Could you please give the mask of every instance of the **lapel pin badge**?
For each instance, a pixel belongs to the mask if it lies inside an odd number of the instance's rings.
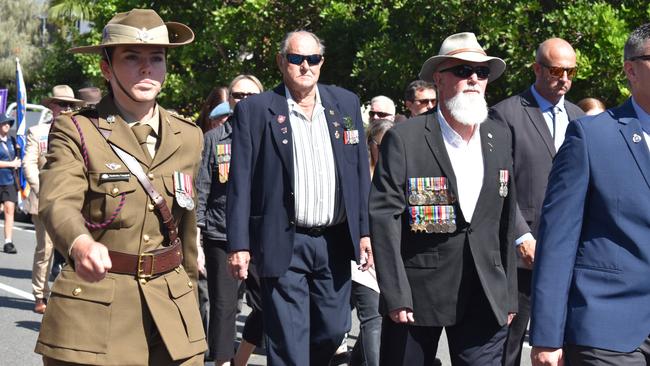
[[[335,138],[338,139],[340,138],[340,134],[338,130],[337,129],[334,133]]]
[[[106,121],[109,123],[114,123],[115,121],[115,116],[113,115],[109,115],[108,117],[107,115]]]
[[[490,133],[487,134],[488,138],[492,139],[493,137],[494,136]]]
[[[286,116],[282,115],[278,115],[277,120],[277,122],[281,124],[285,122],[286,118]]]
[[[335,114],[334,110],[331,110],[330,108],[329,113],[330,115],[334,115]]]
[[[283,139],[282,142],[282,143],[286,145],[287,143],[288,145],[288,140],[287,139]]]
[[[632,141],[635,143],[639,143],[642,139],[642,138],[639,134],[635,133],[632,137]]]
[[[340,123],[336,122],[334,122],[332,123],[335,128],[338,128],[340,125]]]
[[[281,130],[282,133],[285,134],[288,132],[288,128],[286,127],[282,127]]]

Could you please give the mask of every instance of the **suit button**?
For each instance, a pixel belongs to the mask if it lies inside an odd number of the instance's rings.
[[[294,197],[294,192],[290,192],[290,197]]]
[[[155,207],[154,204],[149,203],[147,207],[150,212],[153,211],[154,211]]]
[[[188,281],[188,286],[189,288],[193,288],[193,285],[191,281],[189,283]]]
[[[288,223],[292,226],[294,226],[295,225],[295,221],[292,220]]]
[[[79,296],[77,295],[81,294],[82,290],[80,287],[76,287],[72,292],[73,296]]]
[[[144,236],[143,234],[143,241],[146,243],[148,243],[150,239],[149,235],[145,234]]]
[[[117,194],[119,193],[119,189],[116,187],[115,187],[111,190],[112,194]]]
[[[468,228],[467,232],[470,234],[474,233],[473,232],[473,229],[472,228]]]
[[[154,175],[153,173],[148,173],[147,176],[150,180],[153,180],[155,176]]]

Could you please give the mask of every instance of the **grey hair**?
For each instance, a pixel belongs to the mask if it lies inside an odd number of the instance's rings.
[[[370,102],[371,105],[375,103],[376,102],[380,103],[384,102],[389,104],[392,110],[392,114],[394,115],[396,111],[396,109],[395,104],[393,100],[385,96],[381,95],[372,98]]]
[[[642,55],[647,43],[650,39],[650,23],[647,23],[640,26],[633,31],[630,35],[625,44],[624,49],[624,60],[628,60],[633,57]]]
[[[373,121],[368,125],[366,133],[367,141],[368,146],[375,141],[375,137],[385,132],[394,126],[395,122],[387,119],[378,119]]]
[[[237,84],[240,80],[247,79],[254,83],[259,88],[260,92],[264,92],[264,88],[260,80],[253,75],[247,74],[240,74],[233,79],[229,85],[228,90],[229,94],[232,93],[232,89],[236,83]]]
[[[298,30],[287,33],[281,42],[280,47],[280,54],[286,55],[288,51],[288,42],[291,37],[300,33],[306,34],[310,36],[315,40],[319,47],[320,54],[323,55],[325,54],[325,46],[323,41],[318,36],[311,32],[304,30]]]

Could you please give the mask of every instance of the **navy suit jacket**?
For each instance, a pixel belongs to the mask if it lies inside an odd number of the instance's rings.
[[[585,117],[571,123],[568,127],[564,143],[555,158],[544,203],[533,274],[531,321],[531,344],[542,347],[560,347],[565,343],[629,353],[639,346],[650,333],[650,152],[632,104],[629,100],[622,105],[593,117]]]
[[[249,97],[237,104],[233,120],[232,156],[227,196],[227,234],[229,251],[250,250],[261,277],[278,277],[285,273],[291,261],[295,229],[295,211],[292,133],[284,83],[273,90]],[[337,182],[346,213],[351,243],[341,243],[341,249],[351,245],[355,256],[359,259],[359,239],[369,235],[368,213],[369,175],[368,156],[358,96],[340,87],[317,84],[328,124],[337,170]],[[343,137],[348,116],[359,133],[359,144],[344,144]]]

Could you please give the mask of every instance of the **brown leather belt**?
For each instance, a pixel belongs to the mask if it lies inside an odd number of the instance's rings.
[[[183,258],[180,241],[177,241],[174,245],[138,255],[133,255],[115,251],[109,251],[109,256],[112,262],[112,269],[108,272],[133,275],[139,278],[148,278],[162,274],[170,271],[181,265]]]

